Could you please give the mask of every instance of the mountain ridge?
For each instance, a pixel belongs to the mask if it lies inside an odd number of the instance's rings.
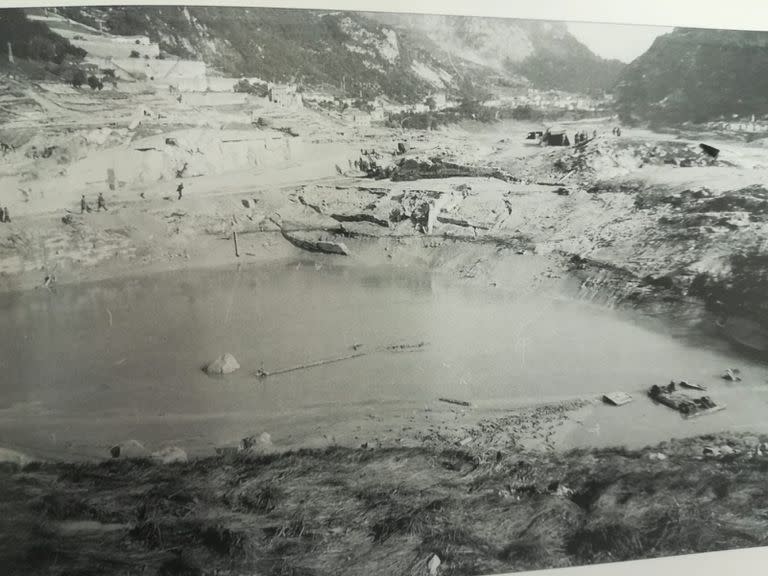
[[[342,93],[365,97],[382,94],[401,101],[417,101],[437,90],[459,94],[466,82],[486,86],[500,81],[504,84],[596,94],[610,89],[622,64],[601,59],[569,33],[565,24],[517,20],[286,9],[160,6],[126,7],[57,9],[70,18],[120,35],[146,34],[170,55],[203,60],[227,74],[257,76],[269,81],[295,81],[303,84],[334,86]]]

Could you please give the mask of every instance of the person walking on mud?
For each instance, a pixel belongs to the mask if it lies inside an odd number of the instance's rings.
[[[103,193],[100,192],[97,199],[97,211],[101,211],[103,208],[106,212],[107,210],[106,205],[104,200]]]
[[[183,183],[180,183],[177,188],[178,198],[178,200],[181,200],[183,196],[183,190],[184,188]]]
[[[2,209],[3,213],[3,220],[1,220],[5,223],[9,223],[12,221],[11,220],[8,207],[5,207]]]
[[[84,193],[83,195],[82,193],[80,202],[81,214],[85,213],[88,209],[88,207]]]
[[[0,206],[0,223],[4,223],[5,221],[5,213],[4,208],[1,208]]]

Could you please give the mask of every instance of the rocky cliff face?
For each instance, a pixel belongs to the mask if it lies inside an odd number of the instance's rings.
[[[428,15],[372,14],[370,18],[396,26],[417,31],[436,45],[454,61],[468,62],[499,74],[509,81],[520,81],[542,89],[559,89],[569,91],[596,94],[612,88],[625,64],[614,60],[605,60],[597,56],[571,34],[564,23],[491,18],[472,18]]]

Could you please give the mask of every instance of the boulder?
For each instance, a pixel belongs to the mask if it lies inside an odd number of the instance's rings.
[[[269,433],[265,432],[258,436],[251,436],[241,439],[241,451],[256,453],[269,453],[274,451],[274,447]]]
[[[27,456],[19,452],[9,449],[0,447],[0,464],[14,464],[18,466],[24,466],[31,461]]]
[[[152,454],[152,459],[156,462],[161,464],[188,463],[188,458],[187,454],[183,449],[173,446],[171,447],[167,447],[153,453]]]
[[[438,572],[438,570],[441,564],[441,560],[437,554],[432,554],[427,563],[427,567],[429,571],[430,576],[435,576]]]
[[[205,368],[205,372],[212,375],[226,375],[234,372],[241,367],[233,355],[229,353],[225,353],[208,364]]]
[[[111,447],[110,452],[111,458],[132,459],[142,459],[150,457],[150,452],[138,441],[131,439]]]

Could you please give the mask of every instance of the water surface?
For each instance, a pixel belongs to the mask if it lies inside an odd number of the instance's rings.
[[[332,259],[316,261],[301,260],[251,268],[184,271],[0,296],[0,444],[30,449],[98,453],[111,443],[132,437],[151,444],[175,442],[194,448],[228,442],[242,430],[267,428],[279,438],[310,417],[321,423],[347,417],[347,412],[385,406],[422,406],[444,395],[464,399],[485,407],[575,397],[593,398],[611,390],[626,390],[637,397],[631,405],[618,409],[596,404],[568,442],[572,444],[643,444],[667,438],[729,428],[763,430],[768,396],[767,367],[735,356],[733,352],[667,331],[662,323],[651,323],[557,293],[510,294],[499,289],[470,287],[420,269],[334,267]],[[675,412],[649,403],[643,393],[650,385],[685,378],[710,386],[712,396],[728,405],[727,411],[694,421],[682,421]],[[419,353],[374,353],[355,359],[260,380],[252,374],[260,368],[270,371],[350,353],[354,344],[367,352],[387,345],[423,342],[429,345]],[[235,354],[243,369],[225,378],[209,378],[199,368],[223,352]],[[718,378],[724,367],[740,366],[745,382],[729,385]]]

